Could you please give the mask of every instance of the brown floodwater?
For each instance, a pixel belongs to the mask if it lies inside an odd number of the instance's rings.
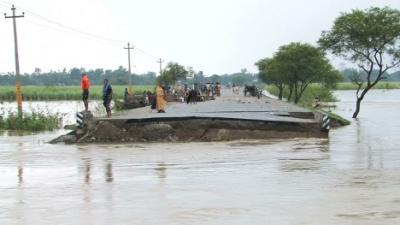
[[[332,130],[328,139],[292,139],[268,141],[245,141],[205,143],[74,145],[52,145],[45,143],[65,131],[18,136],[17,134],[3,133],[0,138],[0,224],[58,225],[71,224],[167,224],[280,224],[316,224],[357,224],[361,225],[400,224],[400,90],[386,91],[372,91],[363,104],[359,120],[352,121],[352,125]],[[341,91],[336,93],[342,101],[338,103],[337,113],[350,118],[354,107],[354,92]]]

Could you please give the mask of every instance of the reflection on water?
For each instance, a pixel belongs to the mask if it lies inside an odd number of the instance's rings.
[[[23,168],[24,167],[20,166],[18,168],[18,185],[20,186],[23,182]]]
[[[85,158],[81,160],[85,161],[84,162],[84,180],[86,184],[90,184],[91,168],[91,164],[90,159]]]
[[[82,165],[79,168],[79,170],[83,172],[84,182],[86,184],[90,185],[91,183],[92,163],[90,158],[82,158],[81,161],[82,161]],[[104,162],[104,180],[109,183],[113,182],[114,181],[113,172],[113,168],[112,159],[105,159]]]
[[[166,165],[165,163],[161,162],[162,163],[157,163],[157,167],[155,169],[156,172],[158,177],[161,179],[159,180],[163,180],[167,177],[166,170],[167,170]]]
[[[111,161],[113,160],[108,159],[104,161],[106,161],[105,179],[105,181],[108,182],[113,182],[114,178],[113,179],[112,165]]]
[[[400,142],[398,138],[400,101],[377,101],[386,96],[383,92],[375,91],[371,101],[366,99],[359,118],[348,127],[332,130],[329,139],[299,139],[264,141],[243,141],[222,143],[136,144],[106,145],[50,145],[45,142],[60,133],[43,133],[23,136],[3,135],[0,139],[0,224],[62,224],[241,224],[366,224],[400,224]],[[337,112],[346,117],[351,116],[354,103],[347,100],[338,103]],[[400,100],[400,91],[388,93]],[[347,92],[338,92],[339,98],[346,99]]]
[[[20,159],[18,162],[18,186],[21,186],[23,182],[23,163]],[[23,149],[22,143],[17,143],[17,154],[22,154],[22,147]]]

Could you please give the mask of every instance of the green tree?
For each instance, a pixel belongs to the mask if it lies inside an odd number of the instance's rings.
[[[278,51],[272,59],[268,59],[260,62],[268,63],[265,65],[267,70],[261,71],[262,74],[266,72],[271,75],[272,81],[279,85],[284,85],[289,89],[288,100],[289,101],[293,100],[296,105],[300,100],[305,90],[313,83],[324,83],[327,87],[332,86],[339,81],[340,77],[339,73],[333,68],[326,57],[324,52],[317,48],[309,44],[299,43],[290,43],[290,44],[280,47]]]
[[[176,81],[181,80],[186,80],[187,74],[188,76],[188,71],[183,67],[185,66],[180,65],[177,63],[170,62],[162,72],[162,73],[158,78],[158,82],[164,83],[167,84],[175,84]]]
[[[357,100],[356,105],[356,109],[352,116],[356,119],[360,111],[361,103],[368,91],[376,85],[380,81],[385,79],[385,73],[390,69],[399,65],[400,61],[400,11],[386,7],[382,8],[373,7],[366,10],[354,10],[349,13],[344,13],[336,19],[333,26],[330,31],[324,31],[319,41],[320,46],[338,56],[342,57],[355,63],[366,73],[364,78],[359,74],[353,77],[352,81],[358,85],[356,93]],[[374,71],[378,71],[375,76]]]
[[[285,88],[286,80],[283,76],[282,72],[279,68],[279,62],[274,58],[264,58],[266,59],[262,59],[255,64],[258,68],[259,69],[259,73],[258,75],[260,80],[261,80],[267,84],[271,84],[277,87],[279,91],[278,97],[280,101],[281,99],[282,101],[284,88]]]

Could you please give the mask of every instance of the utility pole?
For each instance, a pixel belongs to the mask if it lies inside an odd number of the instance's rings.
[[[156,62],[160,64],[160,77],[162,74],[162,63],[164,62],[161,58]]]
[[[129,42],[128,41],[127,47],[125,47],[123,48],[128,50],[128,62],[129,78],[129,86],[128,90],[129,94],[133,95],[132,90],[133,92],[132,88],[131,73],[131,63],[130,50],[133,50],[134,48],[134,46],[131,47]]]
[[[16,77],[16,96],[18,108],[18,114],[21,118],[22,114],[22,95],[20,79],[20,74],[19,61],[18,50],[17,31],[16,22],[16,18],[20,18],[24,17],[24,13],[23,11],[22,15],[16,15],[15,12],[16,9],[13,4],[11,9],[12,11],[12,16],[7,16],[7,14],[5,12],[4,15],[6,19],[11,18],[13,19],[14,42],[15,50],[15,57]]]

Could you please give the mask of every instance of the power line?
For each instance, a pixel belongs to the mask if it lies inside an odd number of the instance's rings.
[[[2,7],[6,9],[9,9],[11,7],[0,2],[0,7]]]
[[[104,37],[94,34],[83,31],[60,23],[53,20],[47,18],[31,11],[27,9],[21,7],[19,8],[23,9],[31,14],[36,17],[45,21],[49,23],[52,23],[59,26],[63,27],[72,31],[90,36],[108,41],[121,43],[125,43],[128,41],[122,40],[112,39]],[[144,54],[155,59],[158,59],[159,57],[153,55],[142,49],[138,48],[135,48]],[[5,2],[1,0],[0,0],[0,1]]]
[[[120,47],[120,45],[115,43],[105,42],[104,40],[87,36],[78,32],[70,31],[68,31],[64,29],[43,24],[42,24],[30,19],[27,19],[26,21],[37,26],[40,26],[48,29],[53,30],[67,34],[77,37],[89,40],[94,40],[99,42],[103,44],[109,45],[111,46]],[[147,52],[140,48],[135,47],[135,49],[136,49],[145,55],[152,58],[156,59],[160,58]]]
[[[103,44],[106,44],[112,46],[118,47],[122,46],[118,44],[105,41],[102,39],[100,39],[88,36],[79,32],[67,30],[56,26],[52,26],[43,24],[30,19],[27,19],[26,21],[37,26],[43,27],[48,29],[53,30],[67,34],[73,36],[89,40],[94,40],[99,42]],[[147,52],[142,49],[136,47],[136,49],[145,55],[152,58],[158,59],[160,57],[157,57]]]
[[[4,0],[0,0],[0,4],[7,7],[11,7],[13,5],[11,3],[3,1]]]
[[[99,41],[104,41],[101,43],[105,44],[109,43],[109,45],[117,46],[117,42],[119,47],[121,43],[125,43],[128,42],[124,40],[114,39],[110,38],[84,31],[75,28],[58,22],[36,13],[30,10],[23,7],[17,6],[20,8],[24,10],[36,18],[57,26],[57,28],[42,24],[35,22],[31,20],[27,20],[29,23],[55,30],[79,37],[82,38]],[[143,49],[136,47],[137,50],[150,57],[154,59],[160,59],[160,57],[158,57],[143,50]],[[9,8],[12,4],[6,1],[2,0],[0,0],[0,5]],[[115,43],[113,44],[110,43]]]
[[[79,33],[96,38],[105,40],[106,41],[122,43],[126,43],[128,41],[122,40],[114,39],[91,33],[77,29],[72,27],[58,22],[41,15],[34,12],[26,8],[19,6],[17,6],[21,9],[25,10],[25,11],[30,13],[33,16],[37,18],[47,22],[47,23],[51,23],[69,30]],[[7,3],[5,4],[10,4],[10,3],[0,0],[0,2]]]
[[[34,16],[47,22],[50,23],[63,27],[72,31],[80,33],[85,35],[94,37],[95,38],[101,39],[112,42],[124,43],[127,41],[122,40],[118,40],[109,38],[94,34],[79,30],[66,25],[60,23],[49,19],[38,14],[32,12],[28,10],[25,10]]]
[[[67,30],[56,27],[51,26],[39,23],[33,20],[27,19],[26,18],[26,22],[30,23],[34,25],[42,27],[47,29],[56,31],[62,33],[66,34],[80,38],[88,40],[91,40],[96,41],[100,43],[116,47],[120,47],[120,45],[118,44],[107,42],[106,42],[103,40],[89,37],[76,32],[67,31]]]
[[[121,45],[114,43],[104,41],[104,40],[91,37],[85,35],[78,32],[66,30],[58,27],[57,26],[53,26],[42,24],[30,19],[26,19],[26,22],[30,23],[37,26],[43,27],[47,29],[52,30],[63,33],[80,38],[82,38],[88,40],[93,40],[98,42],[104,44],[116,47],[121,47]],[[142,49],[135,47],[135,49],[136,49],[145,55],[152,58],[157,59],[159,58],[147,52]]]
[[[25,10],[31,14],[35,17],[43,20],[49,23],[56,24],[54,25],[60,26],[64,28],[72,31],[77,33],[93,37],[97,39],[101,39],[106,41],[122,43],[126,43],[127,41],[122,40],[112,39],[104,37],[94,34],[86,32],[80,30],[60,23],[52,20],[40,15],[33,12],[27,9],[25,9],[21,7],[21,8]],[[157,59],[160,57],[155,56],[140,48],[135,48],[144,54],[155,59]]]
[[[144,54],[155,59],[159,59],[159,57],[153,55],[139,48],[135,48]]]

